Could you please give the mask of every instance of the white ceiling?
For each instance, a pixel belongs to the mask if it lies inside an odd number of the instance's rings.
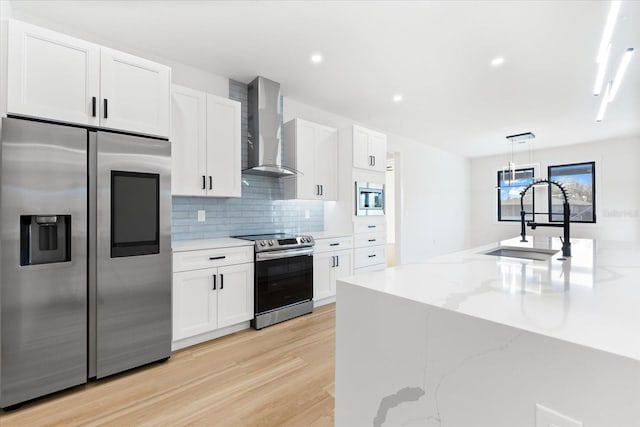
[[[603,123],[594,122],[600,100],[591,94],[596,72],[595,58],[610,2],[595,1],[455,2],[354,1],[315,2],[113,1],[12,1],[13,16],[47,19],[63,28],[88,33],[247,83],[258,74],[281,82],[283,95],[377,128],[471,157],[503,153],[509,148],[504,136],[529,131],[536,133],[534,149],[640,134],[640,19],[640,1],[624,1],[613,39],[611,78],[624,49],[634,47],[636,52],[616,100],[610,105]],[[311,52],[322,52],[325,61],[319,66],[309,63]],[[488,63],[497,55],[507,58],[502,68],[492,68]],[[395,93],[402,93],[405,101],[396,105],[390,100]]]

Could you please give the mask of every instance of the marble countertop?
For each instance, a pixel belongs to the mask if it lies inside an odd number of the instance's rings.
[[[172,248],[173,252],[180,252],[196,250],[212,249],[245,246],[253,246],[255,242],[234,238],[219,238],[215,239],[203,239],[195,240],[173,241],[172,244]]]
[[[572,239],[572,257],[562,262],[560,251],[544,261],[491,256],[483,254],[496,246],[529,247],[561,250],[561,243],[558,238],[528,236],[529,243],[522,243],[516,238],[426,260],[422,263],[402,265],[379,272],[365,273],[345,278],[341,281],[429,305],[616,354],[640,361],[640,242],[595,241],[588,239]]]

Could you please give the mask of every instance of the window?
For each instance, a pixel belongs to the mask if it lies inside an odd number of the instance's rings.
[[[520,194],[527,186],[533,182],[534,172],[534,168],[528,168],[524,169],[515,169],[515,176],[511,176],[511,171],[498,171],[498,221],[520,221],[520,213],[521,209],[520,202]],[[529,191],[525,197],[524,202],[524,211],[530,214],[524,216],[526,220],[534,221],[534,191]]]
[[[569,201],[571,211],[570,222],[576,222],[595,223],[595,162],[588,162],[588,163],[548,166],[548,173],[549,180],[555,181],[561,184],[566,189]],[[552,186],[552,190],[549,194],[549,220],[554,222],[563,221],[563,198],[560,190],[556,186]]]

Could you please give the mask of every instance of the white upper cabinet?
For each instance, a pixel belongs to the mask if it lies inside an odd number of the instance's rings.
[[[241,103],[177,85],[172,85],[172,129],[171,133],[173,166],[172,173],[172,194],[177,195],[190,196],[241,197]]]
[[[337,200],[337,148],[338,134],[337,129],[295,118],[284,125],[283,138],[283,164],[300,172],[294,177],[285,178],[284,184],[285,188],[285,198],[294,199],[325,200]]]
[[[206,124],[207,118],[205,93],[177,85],[172,85],[172,127],[170,140],[172,144],[172,195],[207,196],[207,145]]]
[[[221,197],[241,197],[241,104],[236,101],[221,97],[207,94],[206,136],[207,146],[207,171],[209,178],[207,189],[207,195]]]
[[[100,122],[102,126],[114,129],[126,130],[138,133],[168,137],[170,125],[170,94],[171,72],[169,67],[112,49],[101,48],[101,96],[102,100]]]
[[[170,125],[170,91],[171,69],[167,66],[16,20],[10,20],[8,26],[7,71],[7,113],[12,114],[91,126],[98,126],[140,134],[168,137]]]
[[[386,169],[386,135],[358,126],[353,126],[353,167],[384,172]]]
[[[14,114],[88,125],[98,125],[98,103],[100,95],[99,77],[100,67],[100,46],[91,43],[19,21],[11,20],[8,29],[7,111]]]

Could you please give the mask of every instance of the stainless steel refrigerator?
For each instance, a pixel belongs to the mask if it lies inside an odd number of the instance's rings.
[[[171,353],[170,141],[15,118],[4,118],[1,129],[0,204],[0,315],[0,406],[4,408],[47,394],[86,382],[88,378],[99,378],[169,357]]]

